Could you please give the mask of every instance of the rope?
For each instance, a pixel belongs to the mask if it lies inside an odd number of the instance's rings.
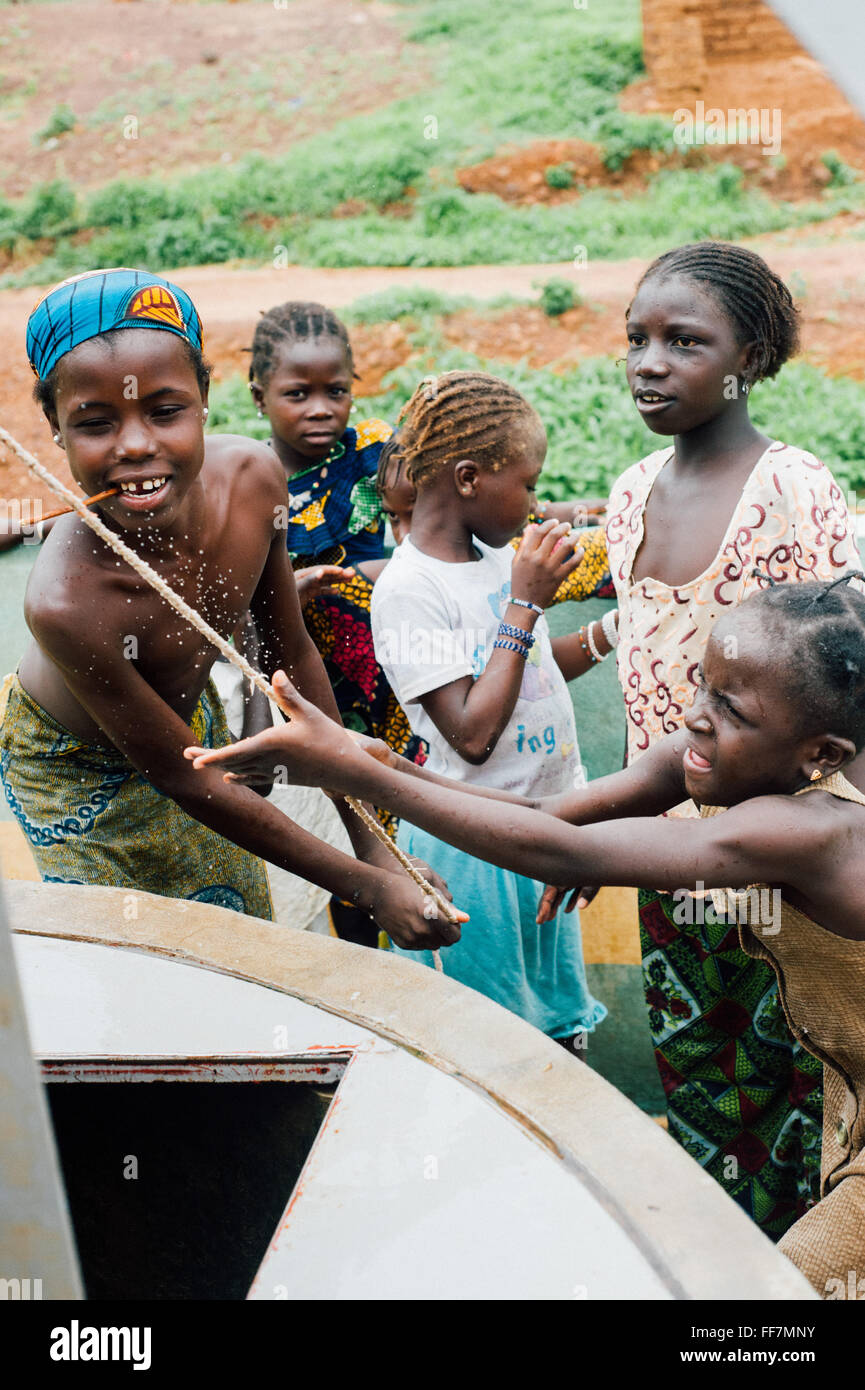
[[[113,551],[119,555],[171,606],[268,698],[278,705],[278,698],[272,684],[259,672],[195,610],[163,580],[159,574],[118,536],[107,527],[98,515],[87,510],[85,503],[0,426],[0,440],[47,486],[66,501],[81,518]],[[393,843],[381,825],[356,798],[346,795],[345,800],[366,826],[397,860],[405,871],[427,897],[431,898],[446,920],[455,921],[456,917],[451,904],[421,875],[401,849]],[[439,951],[433,951],[436,970],[442,970]]]

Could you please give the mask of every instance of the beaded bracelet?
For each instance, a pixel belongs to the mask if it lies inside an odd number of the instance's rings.
[[[618,626],[616,621],[617,609],[610,609],[603,616],[601,620],[601,624],[604,635],[611,649],[615,649],[618,643]]]
[[[534,645],[535,639],[535,635],[520,627],[508,624],[504,621],[499,624],[498,635],[501,637],[511,638],[523,644],[529,649]]]
[[[524,660],[528,658],[529,652],[528,648],[517,642],[502,638],[497,638],[494,642],[493,647],[517,652]]]
[[[582,651],[589,657],[592,664],[597,664],[604,660],[606,656],[602,656],[593,640],[589,629],[586,625],[578,630],[577,635]]]
[[[599,649],[594,639],[592,629],[595,624],[589,624],[586,629],[586,634],[589,647],[592,655],[596,663],[602,662],[609,653],[601,654]]]
[[[511,597],[509,600],[510,603],[533,611],[541,617],[544,613],[544,609],[538,605],[532,602],[518,598]]]

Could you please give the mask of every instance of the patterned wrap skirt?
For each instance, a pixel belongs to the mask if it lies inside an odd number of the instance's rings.
[[[678,902],[682,895],[639,890],[639,912],[644,987],[657,1065],[666,1096],[669,1131],[771,1238],[777,1241],[819,1198],[823,1100],[821,1063],[793,1038],[785,1020],[774,971],[766,962],[747,956],[740,947],[737,926],[717,917],[710,899],[689,899],[697,910],[685,913]]]
[[[25,834],[43,881],[121,887],[220,906],[268,920],[273,917],[265,863],[188,815],[180,806],[149,783],[115,747],[87,743],[58,723],[29,696],[15,675],[3,686],[7,698],[0,728],[0,773],[9,806]],[[209,680],[190,721],[193,742],[208,748],[222,747],[232,740],[215,686]]]

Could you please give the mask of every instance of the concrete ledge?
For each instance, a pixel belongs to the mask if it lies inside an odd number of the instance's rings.
[[[117,889],[20,882],[5,885],[12,925],[20,933],[108,944],[179,960],[273,988],[370,1029],[483,1094],[561,1162],[595,1195],[649,1260],[675,1298],[815,1299],[809,1284],[708,1175],[654,1123],[601,1078],[533,1028],[480,995],[411,961],[308,933],[298,933],[214,907]]]

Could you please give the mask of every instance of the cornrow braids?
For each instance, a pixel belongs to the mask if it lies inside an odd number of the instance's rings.
[[[782,654],[789,697],[799,706],[803,731],[819,724],[835,735],[852,739],[858,751],[865,743],[865,596],[860,589],[848,587],[851,579],[865,580],[862,572],[850,572],[834,582],[780,583],[751,595],[738,610],[749,610],[769,637],[777,640],[777,648]]]
[[[265,387],[276,367],[281,348],[288,343],[326,337],[336,339],[343,347],[350,371],[354,373],[353,355],[346,326],[334,313],[323,305],[315,302],[291,301],[274,307],[263,313],[256,327],[252,343],[249,379]]]
[[[376,478],[376,488],[380,495],[388,486],[396,486],[399,482],[402,474],[404,463],[404,458],[399,431],[394,431],[382,447],[378,460]],[[395,466],[391,475],[392,464]]]
[[[406,477],[417,487],[421,487],[449,464],[468,459],[494,469],[501,466],[507,454],[507,438],[516,423],[534,421],[542,428],[536,412],[522,395],[505,381],[485,373],[470,371],[452,371],[422,381],[400,414],[400,445]]]
[[[788,288],[758,254],[734,244],[707,241],[678,247],[658,257],[646,270],[637,286],[638,290],[650,279],[683,275],[705,287],[714,297],[731,320],[741,345],[752,342],[755,346],[747,374],[749,384],[776,375],[782,365],[797,352],[799,344],[799,315]]]

